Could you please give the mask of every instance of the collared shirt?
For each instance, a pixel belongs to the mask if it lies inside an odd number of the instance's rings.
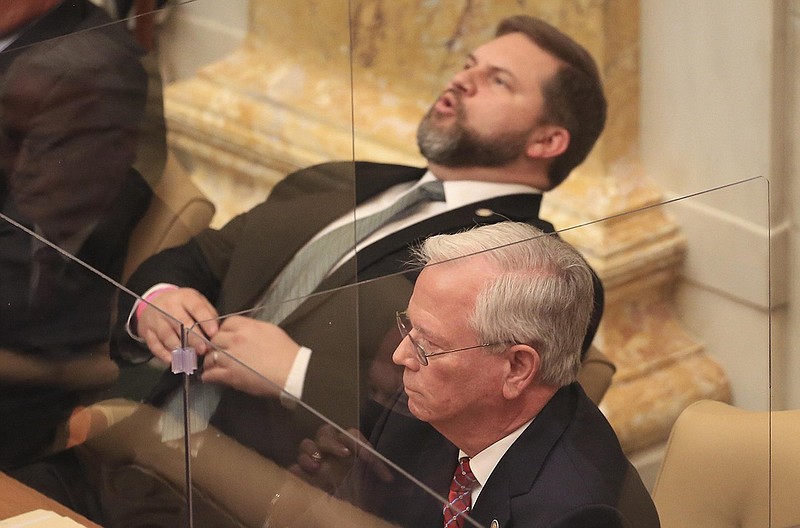
[[[488,480],[497,465],[511,446],[529,425],[532,423],[533,419],[530,420],[508,435],[489,446],[474,456],[470,458],[469,463],[470,468],[478,483],[471,491],[471,496],[472,504],[475,505],[478,498],[484,485]],[[459,459],[463,457],[468,456],[463,451],[459,450]]]

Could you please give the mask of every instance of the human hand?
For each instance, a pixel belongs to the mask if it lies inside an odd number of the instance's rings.
[[[369,445],[366,439],[356,428],[348,429],[346,433],[330,424],[324,424],[318,429],[314,440],[305,439],[300,443],[297,463],[289,468],[292,473],[319,488],[331,492],[341,483],[354,464],[358,460],[364,463],[384,482],[391,482],[394,478],[391,469],[370,450],[365,447]]]
[[[231,316],[224,320],[212,340],[212,344],[219,349],[210,353],[206,352],[202,380],[208,382],[222,383],[244,392],[258,396],[277,396],[285,386],[290,371],[301,345],[292,340],[279,326],[242,316]]]
[[[143,308],[137,319],[136,327],[138,335],[144,339],[152,354],[167,363],[171,363],[171,351],[181,345],[180,327],[177,321],[183,323],[187,330],[187,345],[195,348],[198,354],[203,354],[210,348],[206,340],[199,335],[197,328],[191,328],[199,321],[199,328],[209,339],[217,333],[219,326],[217,321],[218,315],[212,304],[199,292],[190,288],[177,288],[159,293]]]

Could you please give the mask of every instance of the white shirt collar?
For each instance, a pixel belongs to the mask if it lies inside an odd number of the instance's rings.
[[[540,190],[523,184],[490,182],[473,180],[443,180],[446,201],[448,209],[454,209],[468,204],[501,196],[516,194],[541,194]],[[427,171],[417,184],[422,184],[436,179],[432,172]]]
[[[470,468],[480,486],[472,489],[472,504],[475,504],[482,488],[499,462],[511,446],[531,423],[534,419],[531,419],[513,432],[484,449],[469,460]],[[467,455],[463,451],[459,450],[459,459]]]

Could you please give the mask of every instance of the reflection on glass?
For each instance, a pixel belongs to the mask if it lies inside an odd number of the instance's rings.
[[[115,287],[96,273],[119,280],[132,230],[148,206],[152,192],[141,173],[134,167],[142,144],[164,144],[161,108],[151,108],[154,114],[147,117],[148,74],[142,63],[144,52],[122,23],[116,23],[89,1],[32,0],[7,6],[0,25],[3,49],[0,58],[0,203],[4,220],[0,225],[0,350],[4,372],[0,376],[0,469],[30,461],[59,442],[57,436],[72,410],[90,400],[95,392],[114,382],[118,368],[109,360],[108,337]],[[85,263],[87,268],[68,258],[72,254]],[[149,165],[159,164],[151,152]]]
[[[452,401],[453,379],[442,367],[460,361],[486,375],[497,356],[542,345],[536,340],[499,336],[488,339],[466,339],[463,309],[471,303],[457,296],[470,292],[466,275],[492,266],[456,264],[446,275],[457,287],[429,294],[427,309],[410,300],[421,269],[408,269],[407,244],[439,230],[452,231],[511,218],[538,224],[539,195],[528,190],[507,195],[483,195],[480,186],[445,185],[445,194],[469,196],[463,203],[428,203],[437,222],[417,231],[403,223],[400,237],[387,234],[388,247],[360,244],[358,259],[344,253],[328,271],[298,291],[265,297],[295,251],[330,223],[353,220],[353,205],[375,195],[370,186],[380,179],[380,191],[399,182],[399,196],[425,178],[425,169],[347,161],[306,168],[287,177],[263,204],[219,230],[206,231],[187,244],[146,261],[133,276],[114,309],[110,308],[115,286],[105,278],[120,278],[122,257],[112,252],[127,246],[128,234],[138,216],[132,213],[125,230],[98,229],[126,214],[136,195],[112,185],[113,169],[122,167],[126,179],[141,182],[131,168],[142,140],[161,141],[158,136],[137,136],[137,126],[120,124],[120,131],[103,129],[102,138],[89,140],[97,125],[93,122],[76,132],[54,129],[87,141],[88,147],[74,150],[82,155],[79,185],[60,186],[47,182],[46,191],[56,193],[35,209],[31,193],[8,172],[4,209],[2,257],[20,264],[2,283],[4,339],[28,330],[36,351],[98,346],[107,360],[105,341],[113,309],[118,312],[113,339],[114,357],[122,362],[125,381],[143,387],[115,386],[103,393],[104,401],[76,413],[87,424],[83,436],[71,440],[81,444],[44,461],[46,467],[68,472],[70,488],[87,492],[70,506],[108,525],[181,526],[191,517],[197,526],[324,526],[439,525],[460,447],[476,451],[425,405],[424,387],[440,390],[433,403]],[[427,366],[405,364],[403,352],[409,353],[396,324],[395,312],[408,309],[416,332],[425,332],[425,350],[444,351],[481,342],[515,344],[431,358]],[[595,361],[589,348],[601,311],[596,309],[592,329],[574,336],[583,352],[580,374],[583,387],[600,378],[594,401],[600,401],[612,376],[608,361]],[[591,453],[599,444],[578,442],[589,464],[640,493],[642,484],[618,451]],[[487,527],[528,513],[504,512],[496,483],[486,483],[467,522]],[[466,97],[450,90],[435,102],[422,130],[430,145]],[[594,406],[571,382],[555,402],[576,401],[591,419],[574,427],[589,427],[586,437],[614,438]],[[121,83],[126,75],[116,75],[112,100],[136,107],[116,114],[106,125],[126,117],[141,119],[144,98],[141,86]],[[198,355],[199,370],[186,377],[159,372],[171,361],[174,348],[188,344]],[[533,511],[556,516],[563,501],[583,499],[576,489],[556,492],[545,480],[534,485],[547,487]],[[23,127],[9,126],[4,152],[23,152],[4,158],[3,171],[16,167],[25,153]],[[84,39],[128,35],[118,24],[58,39],[60,53]],[[470,58],[470,68],[454,74],[453,83],[469,84],[485,58],[499,52],[494,39]],[[499,463],[494,480],[534,479],[533,463]],[[657,372],[663,361],[640,365],[620,351],[607,352],[627,374]],[[67,162],[49,164],[45,146],[66,146],[57,142],[34,144],[50,178],[67,172]],[[435,332],[425,317],[436,311],[439,317],[460,315],[459,321]],[[451,171],[454,153],[427,151],[434,164]],[[42,465],[15,469],[14,476],[34,485]],[[685,403],[669,376],[662,376],[675,396],[662,404],[676,408]],[[0,60],[20,60],[39,46],[5,51]],[[62,195],[83,200],[61,220]],[[542,413],[523,434],[539,434],[550,420]],[[469,382],[465,391],[475,409],[485,395]],[[62,343],[56,330],[61,316],[78,319],[64,322],[70,342]],[[24,423],[11,432],[17,445],[33,431]],[[488,412],[470,414],[470,429],[479,430]],[[81,378],[104,387],[106,379],[83,369]],[[24,67],[22,79],[38,87],[35,68]],[[43,417],[44,406],[32,400],[28,416]],[[22,111],[24,105],[3,111],[4,125]],[[69,258],[71,253],[106,276],[99,276]],[[88,111],[60,123],[78,127]],[[638,495],[642,518],[649,518],[649,504]],[[360,237],[352,226],[347,248],[355,247]],[[607,497],[606,503],[627,512],[628,506]],[[104,186],[123,193],[102,199]],[[110,252],[98,261],[88,248]],[[117,375],[115,366],[105,360],[110,379]],[[86,88],[72,85],[76,102]],[[131,66],[125,73],[142,77],[140,68]],[[639,417],[640,407],[621,409]],[[50,258],[34,259],[41,247]],[[66,281],[47,287],[49,277]],[[109,151],[115,167],[104,166]],[[24,390],[41,390],[26,380]],[[16,341],[0,345],[13,351]],[[437,223],[448,216],[446,229]]]

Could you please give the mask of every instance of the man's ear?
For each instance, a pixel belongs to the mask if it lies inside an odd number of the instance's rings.
[[[526,149],[526,153],[530,158],[543,159],[551,159],[561,154],[569,147],[570,135],[569,131],[562,127],[554,125],[544,125],[538,127],[533,131],[531,140]]]
[[[508,363],[508,369],[503,388],[503,394],[505,398],[511,400],[517,397],[529,386],[533,383],[537,376],[540,368],[540,357],[537,351],[533,347],[523,344],[512,345],[505,353]]]

